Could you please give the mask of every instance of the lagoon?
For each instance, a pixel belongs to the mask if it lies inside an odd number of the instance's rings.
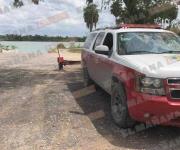
[[[48,50],[54,48],[60,43],[65,44],[63,45],[67,48],[74,47],[83,47],[84,43],[82,42],[40,42],[24,41],[0,41],[0,44],[7,46],[13,46],[11,45],[15,46],[17,51],[22,52],[38,52],[36,51],[44,52],[48,52]]]

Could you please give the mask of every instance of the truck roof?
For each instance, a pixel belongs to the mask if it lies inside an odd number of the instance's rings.
[[[172,32],[167,30],[161,29],[156,29],[142,28],[125,28],[127,29],[122,28],[120,29],[102,29],[95,31],[92,32],[112,32],[116,33],[125,32],[165,32],[174,33]]]
[[[116,33],[123,32],[167,32],[171,33],[173,32],[162,29],[159,25],[153,24],[146,24],[148,25],[144,24],[120,24],[120,25],[115,27],[111,27],[100,29],[98,29],[92,32],[112,32]]]

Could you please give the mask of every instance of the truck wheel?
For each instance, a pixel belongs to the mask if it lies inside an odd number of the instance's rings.
[[[83,73],[84,85],[85,87],[89,86],[93,84],[93,82],[90,77],[88,72],[87,68],[83,68]]]
[[[135,121],[134,121],[130,118],[128,110],[127,101],[125,90],[122,84],[117,82],[118,83],[113,83],[112,87],[111,104],[111,113],[114,120],[117,125],[122,128],[130,128],[134,126],[135,125]]]

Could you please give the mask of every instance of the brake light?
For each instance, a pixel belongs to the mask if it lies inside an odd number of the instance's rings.
[[[120,26],[118,27],[123,28],[146,28],[157,29],[161,29],[161,26],[160,26],[156,24],[120,24]]]

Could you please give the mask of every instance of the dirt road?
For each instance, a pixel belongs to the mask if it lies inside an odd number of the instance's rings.
[[[25,54],[19,54],[13,55],[9,54],[0,55],[0,149],[3,150],[7,149],[34,150],[57,150],[55,149],[64,150],[110,150],[145,149],[143,150],[164,149],[179,149],[180,139],[180,129],[172,127],[155,127],[124,137],[122,130],[117,127],[112,121],[110,114],[110,98],[106,93],[101,90],[96,91],[93,86],[86,89],[83,88],[80,65],[67,66],[64,71],[60,72],[57,70],[56,55],[52,54],[36,54],[32,56]],[[74,54],[64,54],[73,57]],[[76,59],[79,57],[76,53]]]

